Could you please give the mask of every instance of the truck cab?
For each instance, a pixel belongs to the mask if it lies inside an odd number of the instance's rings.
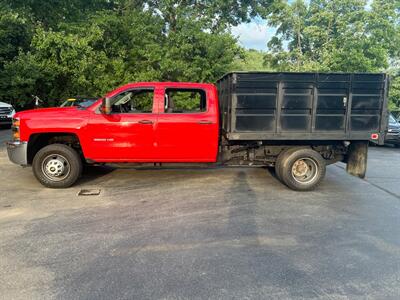
[[[13,120],[13,141],[8,143],[8,152],[10,160],[19,165],[32,165],[35,175],[42,184],[49,187],[66,187],[75,182],[82,169],[82,163],[100,164],[105,163],[213,163],[217,161],[219,138],[219,125],[218,94],[215,86],[211,84],[143,82],[125,85],[109,93],[89,107],[67,107],[30,110],[16,114]]]
[[[83,142],[86,146],[85,157],[97,162],[216,162],[218,149],[218,133],[219,127],[218,104],[218,96],[215,86],[208,84],[170,83],[138,83],[124,86],[107,95],[103,100],[90,108],[91,114],[87,124],[86,131]]]

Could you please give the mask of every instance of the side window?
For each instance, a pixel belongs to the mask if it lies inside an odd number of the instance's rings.
[[[112,113],[152,113],[154,93],[153,89],[138,89],[136,90],[131,90],[123,92],[119,94],[112,99],[113,103],[112,108]]]
[[[165,113],[192,113],[205,112],[207,108],[207,104],[206,93],[204,90],[196,89],[166,89],[165,94],[164,105],[164,109]]]

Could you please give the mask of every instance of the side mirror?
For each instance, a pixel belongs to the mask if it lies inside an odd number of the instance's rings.
[[[107,115],[111,114],[111,99],[107,97],[105,97],[104,99],[103,97],[102,106],[102,113],[106,114]]]

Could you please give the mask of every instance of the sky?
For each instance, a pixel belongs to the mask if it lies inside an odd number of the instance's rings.
[[[238,38],[240,44],[244,47],[248,49],[253,49],[267,51],[267,43],[271,38],[274,35],[275,29],[267,26],[266,21],[253,19],[251,23],[243,23],[237,26],[232,28],[232,34]]]

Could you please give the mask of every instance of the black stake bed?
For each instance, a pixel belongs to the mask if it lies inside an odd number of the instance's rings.
[[[339,73],[278,73],[256,72],[234,72],[226,75],[217,82],[219,92],[222,134],[230,141],[268,140],[371,140],[382,143],[387,126],[387,110],[388,76],[384,74],[357,73],[353,74]]]

